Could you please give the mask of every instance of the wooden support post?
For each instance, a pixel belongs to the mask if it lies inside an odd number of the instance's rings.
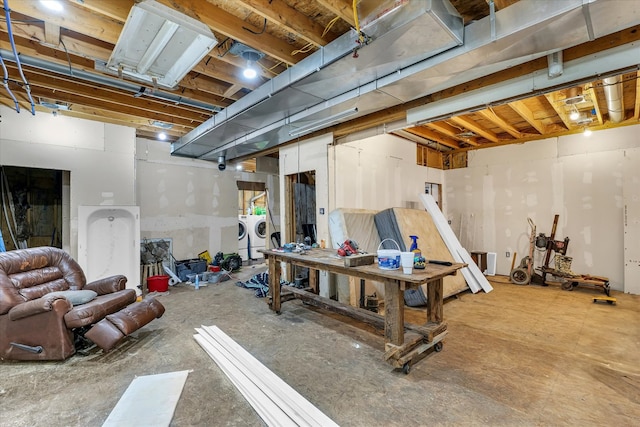
[[[427,302],[427,322],[439,323],[443,321],[443,279],[441,278],[435,280],[427,285],[428,289]]]
[[[385,317],[385,338],[386,342],[396,345],[402,345],[404,342],[404,291],[401,290],[397,283],[389,282],[385,282],[385,308],[386,312]]]
[[[350,293],[349,300],[349,304],[354,307],[358,307],[357,283],[357,278],[356,278],[352,276],[346,276],[348,277],[349,289]]]
[[[319,280],[318,270],[310,268],[309,271],[309,287],[312,289],[313,293],[318,294],[319,292],[319,283],[318,278]]]
[[[269,271],[269,292],[271,297],[270,308],[277,313],[280,313],[281,309],[280,287],[281,269],[280,262],[274,259],[268,259]]]

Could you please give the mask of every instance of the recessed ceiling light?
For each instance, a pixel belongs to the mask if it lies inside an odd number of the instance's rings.
[[[577,121],[580,116],[579,112],[578,111],[574,109],[570,114],[569,116],[570,120]]]
[[[40,3],[45,7],[50,10],[57,12],[61,12],[64,10],[63,6],[61,2],[57,0],[40,0]]]
[[[589,137],[592,133],[593,132],[589,129],[587,128],[586,127],[583,133],[583,134],[585,137]]]
[[[252,79],[256,77],[257,75],[257,71],[253,68],[250,66],[246,66],[248,67],[243,70],[243,75],[245,78]]]
[[[158,138],[162,141],[166,140],[167,136],[167,134],[163,132],[162,132],[158,134]]]

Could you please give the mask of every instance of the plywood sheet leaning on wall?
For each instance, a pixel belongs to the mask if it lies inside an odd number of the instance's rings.
[[[414,235],[418,236],[418,246],[421,251],[423,257],[427,260],[437,260],[455,262],[454,257],[448,249],[431,217],[428,212],[422,210],[401,208],[393,208],[393,212],[397,226],[404,244],[407,249],[411,247],[411,240],[409,236]],[[448,297],[460,293],[468,288],[466,281],[462,275],[458,274],[454,276],[448,276],[444,278],[444,297]],[[423,292],[427,292],[426,286],[423,286]]]
[[[355,240],[358,244],[361,250],[370,253],[375,254],[380,243],[380,239],[374,221],[376,210],[339,208],[333,211],[329,214],[329,230],[332,243],[331,247],[336,248],[347,239]],[[358,306],[358,296],[356,290],[360,289],[354,282],[350,286],[348,277],[340,275],[333,275],[336,281],[336,285],[338,289],[338,300],[343,303],[349,303],[354,306]],[[378,297],[384,298],[384,287],[382,283],[367,281],[367,288],[366,293],[369,295],[375,291]]]

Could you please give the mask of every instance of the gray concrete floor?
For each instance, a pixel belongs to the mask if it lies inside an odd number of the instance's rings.
[[[382,360],[383,339],[365,328],[329,316],[295,301],[285,303],[280,317],[269,311],[265,301],[254,297],[252,291],[235,286],[232,280],[196,290],[182,285],[171,288],[169,293],[158,297],[167,308],[165,315],[137,332],[111,353],[95,352],[87,356],[75,356],[63,362],[0,362],[0,426],[100,426],[135,376],[191,370],[171,424],[175,426],[263,425],[256,413],[193,338],[194,327],[215,324],[340,425],[361,426],[482,425],[528,426],[533,425],[637,425],[640,415],[640,297],[614,293],[618,300],[617,306],[594,304],[591,298],[599,291],[579,287],[570,293],[557,287],[521,286],[494,282],[494,293],[464,294],[445,303],[444,313],[450,329],[442,352],[431,354],[412,368],[409,376],[394,370]],[[261,266],[245,267],[237,278],[247,278],[265,269]],[[418,322],[422,314],[411,309],[406,315]]]

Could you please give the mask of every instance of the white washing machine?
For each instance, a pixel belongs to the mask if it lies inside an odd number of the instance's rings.
[[[238,253],[244,262],[249,259],[248,254],[249,225],[248,215],[239,215],[239,223],[238,246]]]
[[[266,245],[266,215],[248,215],[249,242],[250,246],[251,259],[259,259],[263,258],[262,254],[256,251],[260,249],[265,249]]]

